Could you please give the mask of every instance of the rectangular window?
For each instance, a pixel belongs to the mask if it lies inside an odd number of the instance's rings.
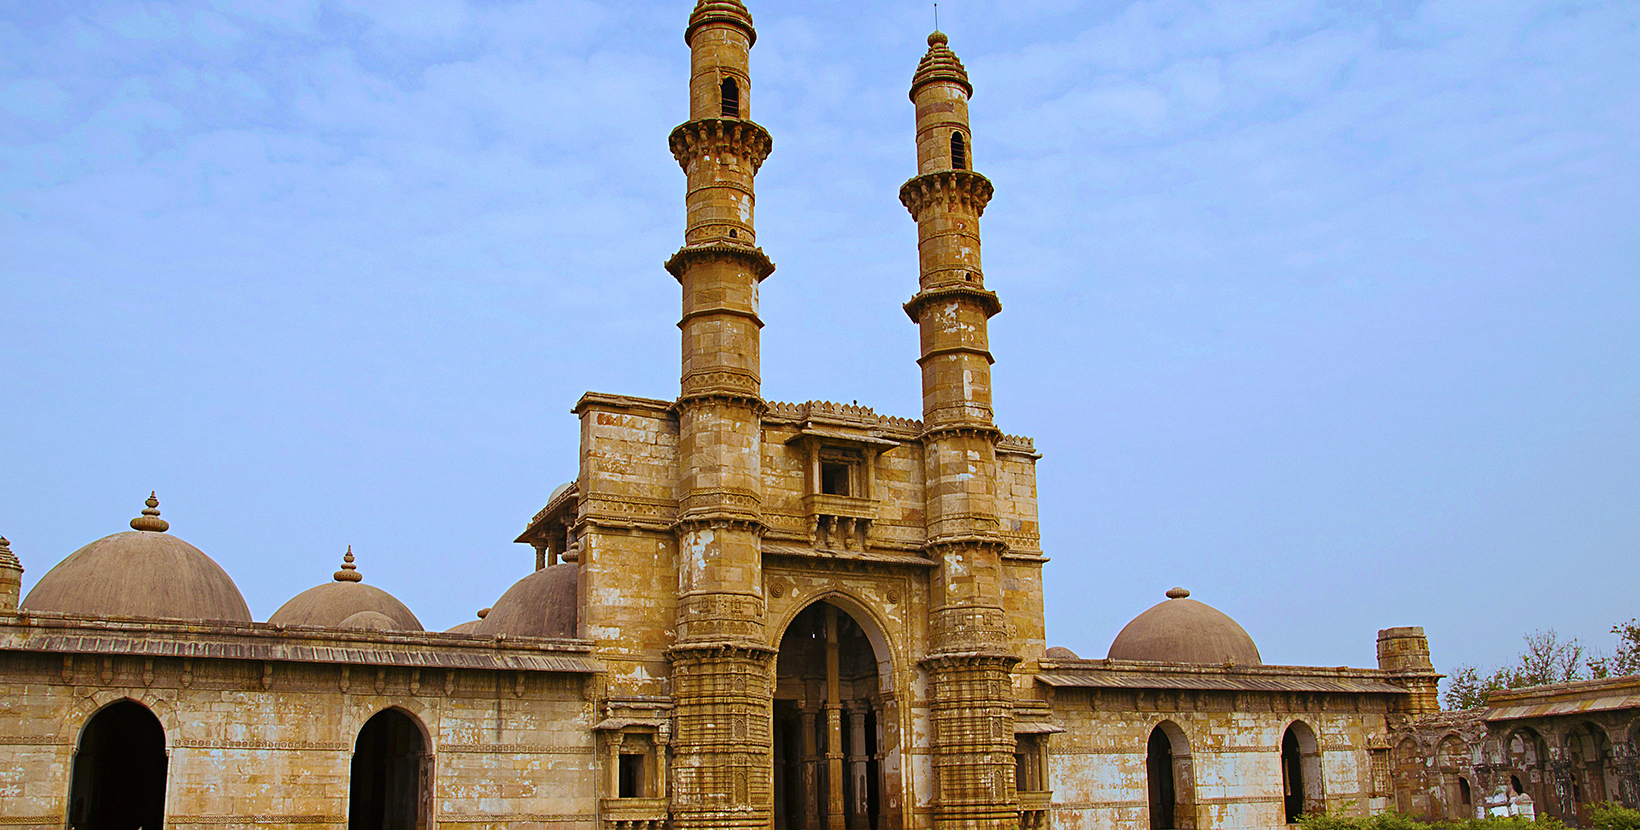
[[[640,754],[630,754],[622,753],[619,757],[619,798],[644,798],[643,785],[644,756]]]
[[[847,496],[852,495],[850,484],[850,465],[838,462],[821,462],[821,490],[823,494]]]

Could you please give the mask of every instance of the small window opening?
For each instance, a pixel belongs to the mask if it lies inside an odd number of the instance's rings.
[[[737,238],[738,236],[736,229],[731,228],[728,234],[730,238]]]
[[[1511,775],[1511,786],[1515,794],[1524,794],[1524,789],[1519,776]]]
[[[822,462],[821,467],[821,492],[824,494],[850,496],[850,475],[849,465],[841,463]]]
[[[721,96],[722,116],[728,118],[740,118],[740,96],[737,82],[732,78],[725,78],[720,86]]]
[[[619,785],[618,798],[643,798],[643,778],[644,758],[643,754],[632,754],[622,753],[619,757]]]
[[[968,165],[966,145],[963,136],[960,132],[953,131],[951,138],[951,157],[953,169],[967,169]]]

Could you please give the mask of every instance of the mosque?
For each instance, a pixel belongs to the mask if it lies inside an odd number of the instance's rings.
[[[690,117],[668,139],[688,182],[684,242],[664,267],[681,286],[681,389],[675,401],[587,392],[573,408],[581,427],[579,467],[517,537],[534,549],[535,571],[504,591],[483,617],[446,632],[426,632],[410,608],[368,583],[349,550],[335,575],[256,622],[227,572],[169,528],[153,495],[127,530],[90,543],[59,562],[20,600],[22,561],[57,554],[0,548],[0,825],[19,828],[227,827],[875,830],[922,828],[1274,828],[1305,812],[1423,811],[1430,815],[1485,809],[1495,779],[1552,801],[1560,768],[1507,755],[1477,779],[1485,726],[1441,725],[1427,641],[1418,627],[1379,631],[1377,668],[1268,666],[1238,623],[1179,588],[1131,621],[1100,660],[1046,647],[1033,444],[994,425],[987,321],[1002,308],[981,267],[979,220],[994,190],[978,171],[967,106],[974,87],[943,33],[934,32],[911,80],[917,169],[899,193],[918,229],[920,274],[903,309],[919,330],[924,409],[918,418],[885,416],[855,404],[766,402],[760,393],[758,294],[775,267],[756,242],[753,181],[773,142],[752,117],[754,22],[741,0],[699,0],[687,22]],[[1635,797],[1632,717],[1628,734],[1602,726],[1610,794]]]

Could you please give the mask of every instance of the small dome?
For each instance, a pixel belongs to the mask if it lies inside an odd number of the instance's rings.
[[[1047,648],[1046,657],[1057,659],[1081,659],[1073,651],[1068,648],[1060,646]]]
[[[491,608],[487,607],[478,611],[475,619],[459,624],[443,632],[449,634],[475,635],[475,630],[485,616],[490,612]]]
[[[1253,639],[1231,618],[1211,606],[1189,598],[1189,590],[1175,588],[1167,592],[1168,599],[1150,608],[1131,621],[1116,637],[1108,654],[1108,659],[1188,664],[1218,664],[1263,665]]]
[[[368,630],[402,630],[396,621],[387,615],[376,611],[359,611],[349,616],[340,623],[338,627],[345,629]]]
[[[473,629],[465,633],[483,636],[505,634],[510,637],[573,638],[577,636],[578,612],[578,566],[574,563],[561,563],[538,570],[515,583]]]
[[[308,589],[285,603],[269,618],[268,623],[292,626],[375,628],[379,626],[348,625],[347,621],[367,611],[386,618],[396,630],[422,631],[423,627],[411,611],[392,595],[376,587],[364,584],[354,564],[354,557],[349,546],[340,570],[334,574],[334,581]]]
[[[208,621],[252,622],[248,607],[233,581],[213,559],[186,542],[165,532],[169,524],[160,518],[157,496],[150,495],[142,515],[130,522],[134,530],[104,537],[77,550],[44,575],[20,605],[25,611],[54,612],[95,617],[140,617]]]

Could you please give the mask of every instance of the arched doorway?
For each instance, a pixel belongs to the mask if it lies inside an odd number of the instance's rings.
[[[1181,729],[1171,721],[1164,721],[1152,730],[1147,745],[1147,783],[1150,817],[1150,827],[1154,830],[1191,830],[1195,827],[1193,799],[1194,785],[1188,740]]]
[[[371,717],[359,732],[352,761],[348,824],[349,830],[413,830],[426,827],[431,810],[431,759],[421,727],[409,714],[397,709],[386,709]]]
[[[1443,803],[1440,811],[1431,811],[1433,818],[1437,815],[1442,818],[1463,819],[1475,818],[1472,799],[1467,788],[1467,783],[1462,776],[1467,770],[1469,751],[1467,744],[1456,735],[1447,735],[1436,746],[1436,768],[1439,775],[1439,790]]]
[[[774,827],[778,830],[888,830],[899,825],[888,818],[898,799],[898,783],[892,779],[890,757],[898,743],[896,711],[888,685],[879,673],[887,655],[879,654],[860,619],[838,603],[822,600],[807,606],[792,619],[782,636],[776,666],[776,685],[773,706]]]
[[[1285,822],[1294,824],[1301,814],[1323,812],[1325,805],[1323,796],[1319,745],[1313,730],[1301,721],[1295,721],[1285,731],[1281,746],[1281,766],[1283,785]]]
[[[163,826],[167,765],[163,727],[149,709],[127,698],[111,704],[94,714],[82,731],[72,768],[69,802],[69,825],[80,830],[157,830]]]
[[[1512,789],[1516,791],[1516,797],[1512,801],[1522,801],[1531,804],[1534,814],[1559,818],[1561,815],[1546,743],[1536,732],[1529,728],[1520,728],[1511,734],[1505,745],[1512,776]]]

